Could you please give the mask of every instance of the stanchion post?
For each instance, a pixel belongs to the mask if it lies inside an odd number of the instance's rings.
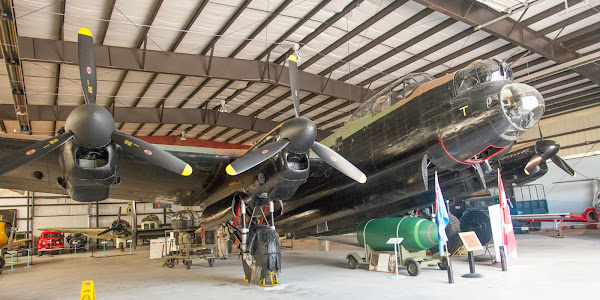
[[[27,254],[27,266],[24,268],[30,268],[31,266],[30,261],[31,263],[31,253],[32,249],[28,248],[27,250],[26,248]]]
[[[504,246],[499,246],[499,247],[501,262],[502,271],[507,271],[507,267],[506,256],[504,248]]]

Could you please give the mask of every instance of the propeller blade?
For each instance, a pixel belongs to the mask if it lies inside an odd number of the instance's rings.
[[[45,155],[59,147],[72,138],[74,136],[70,131],[61,135],[50,138],[39,142],[3,157],[0,160],[0,175],[4,174],[33,161]]]
[[[550,158],[556,165],[567,173],[574,177],[576,176],[576,172],[561,158],[557,155],[554,156]]]
[[[96,236],[99,236],[107,233],[111,231],[112,229],[113,228],[109,228],[97,234]]]
[[[299,79],[298,74],[297,59],[293,54],[288,57],[289,63],[289,69],[290,85],[293,102],[296,117],[300,117],[300,111],[299,104],[300,106],[299,91]]]
[[[132,236],[132,233],[128,230],[124,228],[123,231],[125,233],[130,236]]]
[[[13,240],[14,242],[14,235],[15,231],[12,227],[11,230],[11,232],[9,237],[8,240],[7,246],[7,250],[10,251],[12,250]],[[8,223],[5,224],[8,225]]]
[[[128,135],[115,130],[112,134],[112,141],[121,146],[123,150],[137,157],[142,158],[166,169],[184,176],[188,176],[192,173],[192,169],[190,165],[180,159],[157,147],[140,139]]]
[[[234,161],[226,167],[227,174],[232,175],[236,175],[241,173],[257,165],[270,158],[279,152],[289,144],[289,141],[286,139],[281,139],[281,140],[274,142],[268,144],[245,154]]]
[[[525,174],[528,175],[542,162],[543,158],[543,156],[539,154],[535,154],[529,161],[525,167],[524,170]]]
[[[78,32],[78,44],[79,66],[81,82],[84,94],[86,104],[94,104],[96,100],[96,93],[97,81],[95,57],[94,46],[92,34],[89,29],[81,27]]]
[[[315,153],[317,155],[327,163],[339,171],[356,181],[360,183],[365,183],[367,179],[366,175],[343,157],[339,154],[333,150],[326,146],[316,141],[315,141],[311,148]]]
[[[118,223],[120,223],[121,217],[121,209],[122,209],[120,205],[118,212]]]
[[[136,205],[136,201],[132,201],[132,233],[133,231],[132,238],[133,248],[136,249],[137,245],[137,239],[138,235],[137,228],[137,216]]]

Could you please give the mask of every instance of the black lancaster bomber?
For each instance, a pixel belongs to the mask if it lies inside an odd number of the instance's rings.
[[[107,110],[89,101],[72,113],[63,134],[39,143],[24,140],[0,139],[0,160],[6,164],[0,167],[0,187],[55,193],[69,193],[77,201],[92,201],[106,199],[109,190],[112,198],[151,202],[158,201],[202,206],[201,225],[208,230],[226,222],[241,243],[244,270],[248,281],[256,283],[279,271],[281,264],[277,235],[293,232],[298,236],[347,233],[355,230],[365,220],[396,215],[404,211],[430,205],[434,202],[432,173],[438,171],[445,196],[452,197],[482,189],[497,176],[493,169],[500,168],[517,183],[542,175],[546,160],[551,158],[567,172],[574,173],[560,158],[554,159],[559,145],[545,140],[511,156],[511,148],[520,135],[539,121],[544,111],[544,100],[538,91],[527,85],[513,82],[512,72],[506,64],[495,60],[478,61],[463,69],[436,79],[423,73],[405,75],[362,104],[342,128],[320,142],[316,141],[316,125],[311,121],[299,116],[298,81],[296,60],[293,54],[289,59],[290,82],[296,117],[281,124],[263,137],[242,156],[223,153],[216,149],[178,150],[173,146],[168,151],[116,131],[112,117]],[[81,66],[83,87],[95,89],[95,66],[93,79],[86,77],[87,68]],[[102,194],[76,193],[78,186],[86,189],[100,187]],[[46,155],[27,159],[29,149]],[[243,220],[239,226],[230,221],[238,218]],[[82,66],[93,66],[93,58]],[[189,176],[183,177],[166,169]],[[87,52],[94,47],[87,43]],[[90,57],[84,53],[79,57]]]

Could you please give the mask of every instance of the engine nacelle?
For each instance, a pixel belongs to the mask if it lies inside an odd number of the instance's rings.
[[[117,184],[121,181],[116,172],[117,162],[117,153],[116,148],[113,144],[109,144],[103,147],[97,148],[87,148],[76,145],[72,140],[65,143],[60,161],[64,171],[64,177],[57,179],[59,185],[68,191],[73,200],[83,202],[90,202],[101,201],[107,199],[109,195],[109,189],[113,184]]]

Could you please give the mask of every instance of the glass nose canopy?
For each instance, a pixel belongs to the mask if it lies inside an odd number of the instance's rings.
[[[543,114],[545,106],[543,98],[539,92],[534,88],[525,84],[517,83],[513,83],[504,86],[501,90],[500,95],[502,109],[509,122],[515,127],[520,130],[525,130],[531,128],[536,122],[540,120]]]

